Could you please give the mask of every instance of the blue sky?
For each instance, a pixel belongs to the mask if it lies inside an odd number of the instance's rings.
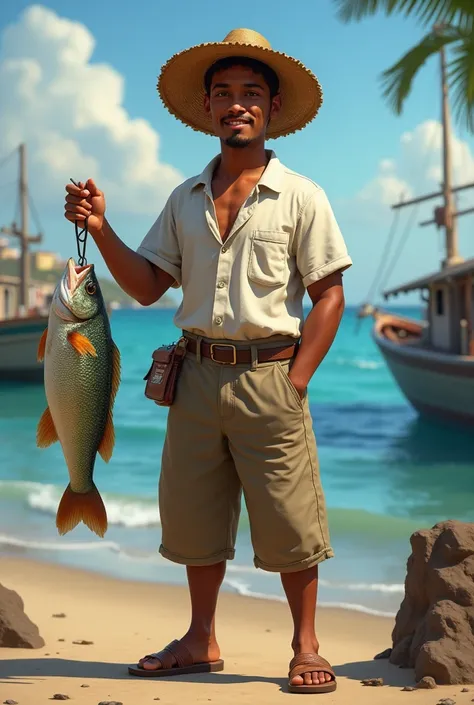
[[[233,27],[250,27],[263,33],[274,47],[299,58],[318,75],[324,90],[324,104],[319,116],[309,127],[294,135],[268,143],[285,164],[315,180],[327,191],[355,264],[345,277],[347,302],[356,304],[365,297],[385,243],[392,216],[389,204],[402,188],[417,193],[435,189],[440,163],[438,122],[440,113],[438,62],[432,59],[418,79],[401,118],[393,115],[381,95],[379,75],[422,36],[422,27],[401,18],[377,17],[346,26],[337,19],[333,0],[301,0],[295,3],[264,0],[229,11],[219,2],[182,0],[164,4],[150,0],[122,3],[109,0],[76,3],[44,2],[34,8],[47,13],[26,20],[32,4],[19,0],[1,0],[0,9],[0,86],[2,92],[0,160],[20,138],[28,140],[32,193],[46,234],[44,248],[59,251],[64,257],[74,253],[73,228],[62,218],[65,175],[86,179],[90,171],[108,198],[108,218],[121,237],[131,246],[136,247],[160,211],[167,194],[175,183],[200,171],[219,149],[216,139],[189,130],[167,113],[159,100],[155,85],[161,65],[175,52],[202,41],[220,40]],[[442,255],[440,234],[433,228],[413,228],[399,263],[387,284],[396,284],[436,268]],[[455,180],[474,180],[474,139],[456,126]],[[13,185],[0,190],[0,224],[8,223],[13,215]],[[469,245],[473,216],[464,217],[461,228],[461,250],[466,257],[474,254]],[[159,143],[158,158],[149,166],[150,184],[133,175],[134,164],[138,172]],[[11,161],[0,172],[0,186],[15,177]],[[139,159],[131,157],[136,133],[143,141]],[[460,199],[460,208],[474,204],[474,189]],[[35,73],[31,62],[38,64],[42,78],[28,94]],[[90,58],[75,46],[86,46],[92,36],[95,44]],[[106,271],[92,245],[88,258],[96,261],[100,272]],[[414,224],[430,216],[430,206],[421,209]],[[110,67],[97,76],[89,68],[100,65]],[[131,123],[135,125],[124,147],[123,134]],[[15,32],[6,41],[6,27],[17,24]],[[396,238],[400,236],[410,209],[406,209]],[[88,117],[73,125],[79,112],[84,109]],[[73,59],[65,58],[69,42],[73,49]],[[12,70],[12,59],[21,63]]]

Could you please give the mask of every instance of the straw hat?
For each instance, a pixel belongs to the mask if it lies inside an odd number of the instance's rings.
[[[272,118],[267,130],[267,137],[272,138],[285,136],[302,128],[314,118],[322,103],[322,89],[316,76],[299,61],[281,52],[273,50],[269,42],[258,32],[248,29],[234,29],[221,42],[205,43],[197,45],[173,55],[162,68],[157,87],[162,101],[171,114],[195,130],[213,135],[211,119],[204,109],[204,75],[208,68],[219,59],[232,56],[244,56],[261,61],[271,67],[279,78],[282,101],[281,109],[276,117]]]

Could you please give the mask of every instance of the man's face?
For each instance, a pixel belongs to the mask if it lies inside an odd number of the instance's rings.
[[[280,107],[280,100],[279,95],[270,100],[270,90],[263,77],[259,74],[246,67],[235,66],[221,71],[214,74],[210,90],[210,95],[205,97],[205,109],[211,116],[214,133],[228,146],[238,148],[243,148],[256,141],[264,142],[267,125],[270,119],[276,115]]]

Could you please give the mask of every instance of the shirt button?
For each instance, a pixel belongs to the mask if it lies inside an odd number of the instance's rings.
[[[224,288],[226,284],[225,281],[221,280],[218,283],[218,288]]]
[[[221,251],[222,253],[226,253],[227,252],[227,248],[226,247],[222,247]]]
[[[221,325],[223,321],[222,317],[218,316],[214,319],[215,324],[217,325]]]

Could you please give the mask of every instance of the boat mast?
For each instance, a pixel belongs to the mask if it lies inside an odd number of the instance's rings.
[[[21,252],[21,267],[20,306],[26,312],[28,309],[30,270],[30,265],[28,247],[28,193],[26,155],[26,144],[21,144],[19,148],[20,158],[20,178],[19,182],[20,194],[20,236]]]
[[[27,315],[28,311],[30,272],[29,244],[34,243],[38,243],[42,241],[42,234],[32,236],[28,234],[28,188],[27,169],[26,146],[23,142],[19,147],[19,161],[20,165],[19,176],[20,218],[20,229],[17,228],[15,221],[10,228],[4,227],[0,228],[0,232],[10,236],[18,237],[20,240],[21,251],[20,262],[20,284],[19,311],[20,315]]]
[[[445,245],[446,257],[443,263],[443,267],[449,267],[459,263],[463,260],[459,255],[458,246],[458,234],[457,219],[455,211],[454,195],[452,189],[452,143],[451,120],[447,82],[446,61],[445,47],[443,46],[440,51],[441,80],[442,90],[442,121],[443,143],[443,185],[444,211],[442,220],[445,230]]]

